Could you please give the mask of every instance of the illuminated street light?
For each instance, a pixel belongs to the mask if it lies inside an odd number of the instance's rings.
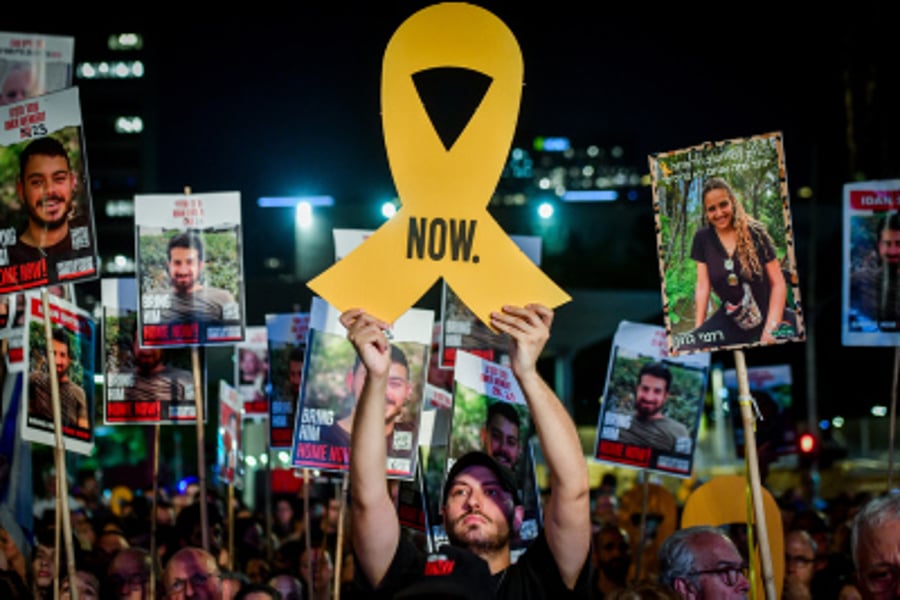
[[[548,219],[552,217],[554,213],[554,208],[552,203],[546,201],[541,203],[538,207],[538,215],[543,219]]]
[[[312,205],[306,201],[301,201],[296,206],[296,213],[295,218],[298,226],[303,229],[307,229],[311,226],[313,221],[312,214]]]
[[[391,218],[396,214],[397,208],[395,204],[391,201],[387,201],[382,204],[381,212],[384,217],[389,220]]]

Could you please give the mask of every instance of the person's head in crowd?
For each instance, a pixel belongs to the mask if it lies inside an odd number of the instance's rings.
[[[102,485],[97,471],[93,469],[83,469],[78,471],[76,478],[76,484],[74,494],[82,501],[86,508],[93,511],[102,505]]]
[[[236,561],[236,566],[243,567],[247,565],[251,559],[264,557],[266,548],[265,539],[265,533],[263,525],[253,516],[242,516],[234,520],[235,559]]]
[[[617,492],[618,484],[617,476],[611,472],[607,472],[603,474],[599,488],[599,493],[615,496]]]
[[[671,371],[662,363],[657,362],[645,364],[639,372],[636,393],[635,407],[638,419],[649,420],[661,418],[668,395],[672,377]]]
[[[39,539],[33,548],[31,560],[32,582],[32,589],[36,597],[45,597],[52,596],[52,589],[56,574],[55,565],[55,546],[52,537],[49,539]]]
[[[92,514],[87,510],[83,508],[76,508],[70,511],[70,518],[72,530],[81,548],[88,550],[94,549],[96,544],[98,535],[97,528],[97,524]]]
[[[100,585],[98,577],[92,571],[81,569],[77,569],[75,573],[75,577],[77,593],[79,600],[98,600],[100,596]],[[71,590],[71,581],[68,575],[61,580],[60,589],[60,600],[70,600],[73,596]]]
[[[175,552],[166,564],[162,576],[163,590],[165,597],[172,599],[189,598],[196,598],[200,600],[212,599],[217,600],[221,597],[221,576],[214,556],[201,547],[187,546]]]
[[[27,581],[32,573],[29,563],[33,551],[31,544],[20,526],[5,505],[0,505],[0,570],[11,570],[16,572],[23,581]]]
[[[325,501],[325,508],[320,521],[320,527],[322,532],[326,534],[333,534],[337,532],[339,525],[341,514],[341,502],[339,498],[331,497]]]
[[[180,546],[188,546],[203,547],[203,532],[201,507],[200,502],[195,502],[181,509],[176,516],[175,528],[180,538]],[[209,539],[209,551],[215,556],[220,556],[224,543],[224,534],[225,520],[217,502],[208,500],[206,513],[207,519],[207,527]]]
[[[221,600],[233,600],[238,594],[242,588],[251,584],[250,580],[246,574],[239,571],[221,571]]]
[[[484,558],[496,555],[509,554],[511,539],[521,525],[524,513],[515,476],[509,468],[501,464],[484,452],[472,451],[461,456],[451,467],[443,486],[443,521],[448,538],[453,545],[468,548]]]
[[[175,510],[172,501],[167,498],[161,498],[163,497],[157,499],[156,506],[156,520],[157,526],[162,525],[174,525],[175,521]]]
[[[33,75],[31,67],[28,63],[20,62],[13,62],[8,66],[3,75],[2,82],[0,82],[0,105],[5,105],[12,104],[37,96],[40,92],[37,79]]]
[[[311,548],[304,548],[301,553],[299,564],[299,572],[308,597],[320,597],[330,589],[334,575],[334,566],[331,554],[327,549],[314,544]]]
[[[28,216],[29,224],[24,234],[28,244],[37,247],[44,247],[57,242],[68,234],[68,221],[72,212],[75,194],[77,189],[77,177],[72,170],[68,154],[62,143],[53,137],[39,137],[29,143],[19,156],[19,178],[17,182],[17,192]],[[57,235],[49,236],[50,231]]]
[[[514,470],[521,453],[521,434],[519,414],[513,404],[497,400],[488,406],[486,419],[481,432],[482,449],[500,463]]]
[[[747,576],[747,567],[733,541],[720,529],[709,526],[693,526],[676,531],[665,539],[659,549],[658,556],[659,581],[675,590],[681,598],[697,600],[727,600],[733,598],[745,598],[750,588]]]
[[[288,362],[288,379],[291,392],[295,399],[298,398],[301,384],[303,371],[305,354],[303,346],[294,346],[289,353]]]
[[[411,397],[413,389],[410,379],[409,364],[405,353],[397,346],[392,343],[390,347],[391,363],[386,391],[385,404],[385,435],[391,435],[397,421],[402,418],[405,405]],[[353,412],[361,395],[366,378],[366,368],[362,361],[357,357],[351,370],[347,373],[346,384],[354,399]],[[352,423],[353,413],[348,418]]]
[[[245,567],[245,572],[248,578],[251,583],[261,583],[267,581],[271,575],[272,569],[268,561],[262,556],[255,556],[247,560]]]
[[[274,527],[276,535],[281,539],[298,535],[302,529],[302,524],[300,504],[295,496],[289,495],[284,495],[277,498],[275,502],[274,517]]]
[[[854,518],[851,536],[852,557],[856,571],[860,591],[866,600],[894,599],[900,596],[900,530],[900,494],[890,494],[875,498],[866,503]]]
[[[810,534],[803,530],[794,530],[787,533],[784,540],[785,556],[785,588],[791,587],[809,591],[815,570],[816,553],[817,547],[816,543]]]
[[[826,516],[821,512],[813,508],[808,507],[801,510],[795,515],[788,530],[793,530],[797,529],[805,531],[810,535],[815,542],[816,546],[815,554],[816,558],[815,570],[819,572],[827,563],[831,539],[831,531]]]
[[[601,597],[605,600],[679,600],[680,596],[672,589],[656,581],[649,580],[646,580],[630,584],[624,588],[617,589]]]
[[[283,600],[279,591],[266,583],[251,583],[241,588],[233,600]]]
[[[596,527],[608,524],[615,524],[618,519],[619,501],[617,496],[609,493],[601,492],[596,497],[594,501],[594,506],[592,514],[592,521]]]
[[[282,600],[303,600],[303,585],[297,577],[287,573],[283,573],[274,576],[268,580],[268,584],[280,593]]]
[[[145,600],[149,591],[149,585],[152,574],[152,559],[147,549],[136,547],[123,548],[114,556],[107,569],[106,576],[103,586],[109,590],[108,597],[126,600]]]
[[[631,552],[627,533],[617,525],[609,523],[601,526],[593,536],[592,545],[592,561],[596,575],[595,590],[605,595],[614,590],[626,587],[628,574],[632,561]]]
[[[202,240],[196,233],[188,232],[183,232],[173,236],[169,241],[167,247],[167,264],[170,281],[174,292],[179,295],[188,295],[202,288],[201,280],[204,266],[204,245]]]
[[[92,563],[94,567],[99,572],[105,572],[117,553],[123,549],[130,547],[130,545],[122,530],[115,528],[108,528],[100,532],[94,545],[92,551]]]

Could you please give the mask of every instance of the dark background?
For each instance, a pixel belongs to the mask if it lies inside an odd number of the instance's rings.
[[[896,44],[884,4],[875,1],[786,12],[785,4],[765,1],[738,5],[653,3],[631,6],[563,1],[537,4],[484,2],[514,32],[523,52],[525,76],[515,144],[527,146],[536,135],[568,135],[576,145],[621,143],[633,165],[647,173],[647,155],[712,141],[776,131],[783,132],[799,275],[809,342],[747,350],[748,366],[791,363],[796,386],[795,409],[803,419],[808,395],[820,417],[865,415],[873,404],[889,404],[894,355],[889,348],[843,348],[840,343],[842,185],[848,181],[898,177],[900,155],[895,140],[900,130]],[[379,91],[382,54],[393,31],[425,2],[385,2],[329,7],[306,5],[275,11],[249,5],[236,6],[234,17],[197,18],[168,10],[158,15],[137,7],[126,17],[81,13],[76,21],[53,15],[11,14],[4,18],[3,30],[75,35],[76,62],[100,59],[108,33],[130,30],[145,34],[146,78],[111,91],[108,83],[80,81],[86,133],[91,171],[114,170],[131,155],[103,142],[101,115],[135,110],[146,116],[136,193],[179,193],[187,184],[196,192],[240,190],[244,207],[244,261],[248,325],[263,324],[266,313],[307,309],[310,293],[303,283],[331,263],[330,227],[377,228],[379,204],[395,194],[382,140]],[[561,207],[555,225],[545,231],[543,269],[566,290],[660,291],[650,190],[644,187],[636,201]],[[572,345],[573,381],[570,401],[579,424],[595,424],[611,343],[610,333],[585,331],[585,343]],[[291,209],[257,209],[257,197],[328,193],[336,199],[298,263]],[[100,253],[133,252],[127,223],[97,215]],[[530,208],[493,207],[491,211],[510,234],[534,234]],[[613,311],[602,306],[570,305],[557,310],[558,319],[576,323],[590,311]],[[733,367],[731,353],[715,354],[713,362]],[[423,298],[423,305],[435,305],[435,288]],[[647,320],[662,325],[661,312]]]

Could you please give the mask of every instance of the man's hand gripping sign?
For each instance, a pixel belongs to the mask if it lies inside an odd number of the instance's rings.
[[[340,311],[364,305],[368,312],[389,323],[410,309],[441,276],[482,322],[490,325],[490,313],[507,304],[523,306],[534,302],[553,308],[572,299],[527,258],[486,210],[509,152],[520,104],[523,70],[521,52],[513,34],[493,13],[466,3],[440,3],[421,10],[402,23],[389,42],[384,55],[381,94],[384,137],[391,170],[402,204],[401,210],[356,249],[308,283],[311,289]],[[487,89],[466,126],[455,140],[443,141],[435,129],[417,92],[415,77],[434,69],[453,71],[470,70],[487,79]]]

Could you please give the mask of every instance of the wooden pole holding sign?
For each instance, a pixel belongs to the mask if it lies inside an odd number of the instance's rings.
[[[46,353],[48,364],[51,399],[53,413],[55,445],[54,451],[55,465],[57,477],[57,517],[61,518],[63,539],[67,556],[67,569],[69,580],[72,584],[70,592],[72,600],[78,600],[78,592],[76,582],[76,569],[72,535],[71,517],[68,500],[68,486],[66,474],[65,449],[62,432],[62,419],[58,377],[56,370],[56,363],[53,346],[52,323],[48,292],[45,287],[42,291],[42,300],[46,346]],[[57,528],[57,537],[60,529]]]
[[[304,525],[305,539],[307,551],[307,564],[308,572],[312,577],[313,571],[312,551],[311,538],[311,527],[309,495],[310,477],[310,470],[307,468],[303,468],[303,479],[304,483],[303,488],[304,512]]]
[[[158,422],[154,426],[153,465],[153,496],[151,508],[151,528],[149,545],[151,559],[151,571],[149,585],[149,598],[156,598],[157,558],[156,542],[157,520],[158,501],[159,459],[159,451],[161,427]]]
[[[197,453],[198,483],[200,490],[200,507],[202,542],[203,549],[209,552],[210,548],[207,497],[206,469],[204,430],[203,391],[198,345],[191,346],[192,354],[192,364],[196,413]],[[191,186],[185,186],[184,195],[191,195]]]
[[[635,572],[635,580],[640,582],[642,574],[642,567],[644,551],[647,539],[646,528],[649,494],[649,476],[646,470],[641,470],[642,484],[642,495],[640,519],[638,542],[636,555]]]
[[[766,517],[764,509],[755,436],[755,423],[752,408],[753,399],[750,393],[749,382],[745,357],[742,350],[735,350],[734,354],[738,388],[738,396],[744,432],[745,453],[754,511],[756,519],[762,574],[762,579],[765,589],[767,599],[774,600],[778,598],[775,582],[774,572],[766,524]]]
[[[891,406],[890,412],[889,435],[888,462],[887,491],[889,494],[893,488],[894,452],[896,424],[896,414],[897,396],[898,380],[900,380],[900,346],[895,348],[895,362],[893,378]]]
[[[234,557],[234,484],[233,479],[228,484],[228,570],[234,570],[235,561]]]
[[[204,446],[204,423],[202,377],[200,369],[199,350],[198,346],[192,346],[192,362],[196,415],[197,452],[198,483],[200,490],[200,509],[202,532],[202,546],[205,551],[210,551],[207,497],[206,478],[206,464]]]
[[[334,562],[335,566],[334,579],[333,596],[334,600],[340,600],[340,588],[342,571],[344,522],[349,483],[349,472],[344,472],[341,486],[338,522],[337,539],[335,547],[335,553]]]

